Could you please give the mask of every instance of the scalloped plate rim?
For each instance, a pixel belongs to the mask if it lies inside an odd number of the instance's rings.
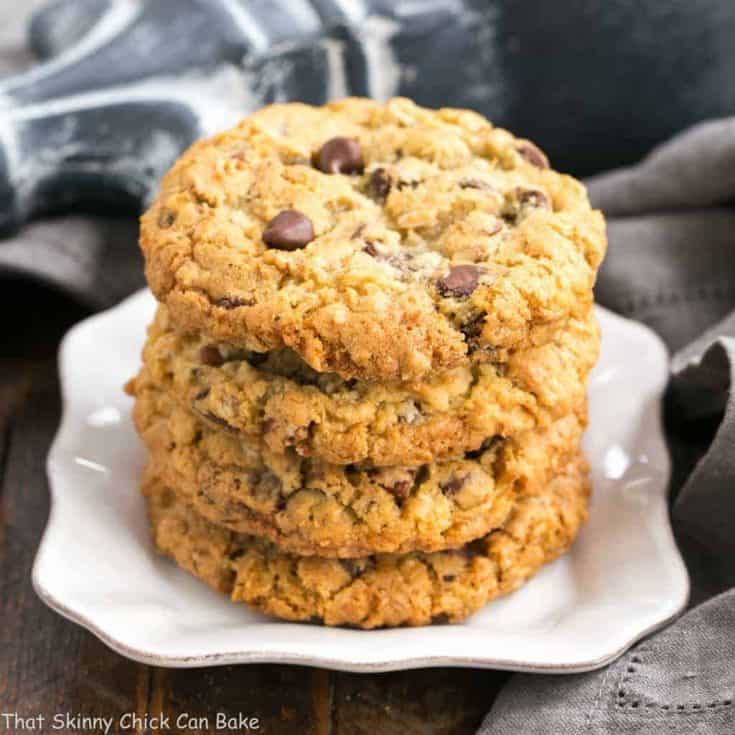
[[[59,495],[56,475],[65,460],[61,447],[65,435],[71,430],[73,397],[69,395],[70,383],[66,370],[72,360],[70,356],[78,336],[101,323],[118,318],[140,300],[151,300],[150,293],[143,289],[108,310],[87,318],[70,329],[62,340],[59,356],[62,402],[62,419],[48,454],[46,463],[51,497],[50,513],[33,566],[32,587],[44,603],[64,617],[84,627],[111,648],[126,657],[145,664],[179,668],[246,663],[280,663],[323,667],[337,670],[366,673],[438,666],[489,668],[542,673],[576,673],[600,668],[618,657],[639,640],[664,626],[685,609],[689,598],[689,580],[684,563],[675,544],[669,521],[666,513],[667,560],[678,585],[677,596],[661,609],[658,619],[645,626],[633,626],[612,646],[600,645],[599,650],[588,650],[587,655],[551,663],[526,657],[517,658],[488,655],[452,655],[447,653],[419,656],[406,655],[362,657],[352,655],[328,656],[294,650],[284,651],[266,647],[216,651],[186,655],[169,655],[139,648],[125,641],[119,631],[111,632],[82,610],[80,605],[52,592],[45,576],[60,505],[69,501]],[[604,320],[636,333],[649,341],[663,369],[658,378],[655,398],[660,402],[666,381],[668,358],[666,349],[658,336],[648,328],[597,306],[598,313]],[[429,630],[458,630],[462,625],[370,631],[345,630],[345,632],[369,637],[381,633],[398,634]],[[283,622],[267,621],[263,626],[296,626],[320,630],[341,630]],[[661,481],[667,487],[671,464],[666,453],[665,462],[666,475]],[[659,440],[664,441],[660,418],[656,426]],[[479,629],[471,628],[469,633],[477,638]],[[664,487],[661,498],[665,503],[667,492]]]

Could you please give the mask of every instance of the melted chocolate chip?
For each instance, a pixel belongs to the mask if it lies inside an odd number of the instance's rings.
[[[475,540],[464,546],[459,552],[467,559],[472,559],[479,556],[483,556],[487,554],[487,548],[485,539],[484,537]]]
[[[166,229],[172,226],[175,222],[177,218],[177,213],[169,209],[165,209],[160,212],[158,219],[158,224],[161,229]]]
[[[481,342],[481,340],[486,318],[484,314],[478,314],[467,319],[459,328],[461,333],[464,335],[467,346],[467,351],[468,355],[472,356],[479,352],[484,356],[482,361],[495,361],[495,348],[490,344]]]
[[[440,485],[442,492],[446,495],[454,495],[463,487],[466,481],[467,477],[462,477],[452,476],[447,482]]]
[[[226,420],[210,411],[202,411],[204,412],[199,412],[201,416],[210,422],[232,433],[238,433],[237,428],[228,423]]]
[[[363,559],[339,559],[340,563],[351,577],[357,577],[375,568],[375,563],[373,559],[369,558]]]
[[[284,210],[274,217],[268,224],[262,235],[263,242],[268,246],[277,249],[288,251],[296,250],[304,247],[314,239],[315,235],[312,223],[304,214],[296,210]]]
[[[519,145],[516,150],[524,159],[537,168],[545,169],[549,169],[549,161],[545,154],[536,146],[532,143],[528,142],[524,142]]]
[[[492,185],[482,180],[474,178],[464,178],[459,182],[460,189],[492,190],[495,188]]]
[[[378,168],[373,171],[367,183],[367,192],[368,196],[377,201],[384,201],[387,197],[391,188],[391,180],[384,168]]]
[[[445,574],[441,576],[443,581],[448,583],[452,582],[456,579],[456,575],[454,574]]]
[[[422,417],[422,413],[421,404],[414,400],[409,399],[402,405],[398,413],[398,422],[404,424],[414,424],[420,421]]]
[[[382,469],[370,470],[369,474],[374,480],[378,484],[393,495],[399,505],[409,496],[416,482],[419,471],[415,469],[384,468]]]
[[[533,189],[524,189],[520,188],[516,190],[516,196],[518,201],[521,206],[550,209],[550,203],[546,195],[541,191]]]
[[[343,174],[362,173],[364,166],[360,145],[356,140],[345,137],[336,137],[327,141],[314,156],[314,165],[324,173],[333,174]]]
[[[481,271],[476,265],[459,265],[451,268],[448,274],[437,281],[437,288],[442,296],[458,298],[470,296],[477,286]]]
[[[503,437],[499,435],[495,435],[485,439],[478,449],[466,452],[465,454],[465,458],[474,460],[479,458],[487,451],[499,445],[503,441]]]
[[[480,314],[473,317],[460,326],[460,330],[468,341],[478,338],[481,334],[484,326],[485,318],[485,314]]]
[[[400,500],[405,500],[408,496],[412,488],[413,484],[413,480],[404,480],[397,483],[390,488],[389,489],[394,496]]]
[[[367,226],[366,223],[361,223],[355,230],[351,235],[351,239],[360,239]]]
[[[287,447],[294,447],[303,443],[308,438],[313,422],[306,426],[299,426],[289,433],[285,438],[284,445]]]
[[[220,367],[225,361],[216,345],[210,344],[202,347],[199,352],[199,360],[206,365],[213,367]]]
[[[259,352],[251,351],[245,354],[243,358],[247,363],[253,367],[258,367],[263,365],[269,358],[269,352]]]
[[[377,257],[379,253],[377,249],[373,243],[368,241],[364,247],[362,251],[373,257]]]
[[[397,191],[402,191],[407,188],[410,188],[414,190],[419,186],[420,182],[415,180],[411,180],[399,179],[396,184]]]
[[[341,565],[350,576],[350,577],[354,577],[359,575],[360,569],[357,563],[350,559],[340,559],[339,561]]]
[[[241,299],[234,297],[223,297],[215,302],[215,305],[228,310],[237,308],[242,306],[246,306],[247,302]]]

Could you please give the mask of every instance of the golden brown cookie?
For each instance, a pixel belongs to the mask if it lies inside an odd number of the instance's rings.
[[[483,449],[458,459],[412,467],[358,468],[298,457],[297,453],[275,454],[257,441],[208,426],[161,391],[150,388],[138,392],[133,415],[157,475],[207,519],[232,530],[268,537],[284,549],[304,555],[353,557],[375,552],[431,551],[460,546],[503,524],[515,494],[540,488],[578,452],[583,428],[584,406],[545,429],[534,430],[508,439],[490,438]]]
[[[150,329],[143,355],[144,369],[135,381],[141,390],[147,385],[166,392],[213,426],[241,433],[248,439],[261,438],[274,453],[292,450],[303,457],[315,457],[334,464],[368,463],[375,466],[416,465],[457,456],[478,449],[489,436],[506,436],[547,425],[584,403],[587,374],[598,357],[599,333],[593,316],[573,320],[546,345],[515,353],[503,364],[484,363],[461,367],[427,378],[425,382],[382,384],[353,380],[346,381],[335,374],[318,374],[288,348],[260,354],[173,330],[167,307],[161,306]]]
[[[586,464],[580,455],[539,493],[518,496],[503,527],[461,549],[433,553],[383,554],[348,560],[302,557],[282,552],[275,545],[258,538],[232,533],[206,521],[150,472],[144,484],[155,542],[160,551],[174,559],[179,565],[218,590],[262,612],[293,621],[322,621],[328,625],[345,625],[369,628],[461,621],[489,601],[517,589],[542,566],[567,551],[586,518],[589,487]]]
[[[140,223],[148,283],[182,329],[258,352],[291,348],[318,372],[336,372],[346,379],[419,380],[440,369],[505,359],[508,351],[545,344],[571,317],[587,315],[592,299],[592,286],[606,246],[603,217],[591,209],[582,183],[549,169],[545,156],[530,142],[518,139],[471,111],[453,109],[427,110],[401,98],[384,103],[352,98],[317,107],[300,104],[274,105],[253,114],[233,130],[193,145],[164,178],[159,195]]]

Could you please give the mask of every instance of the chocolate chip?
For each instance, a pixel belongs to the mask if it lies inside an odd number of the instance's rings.
[[[194,400],[197,401],[203,400],[205,398],[210,394],[210,387],[206,387],[202,389],[194,396]]]
[[[173,225],[177,218],[177,213],[171,210],[167,209],[163,209],[160,213],[158,219],[158,224],[160,228],[165,229],[169,228]]]
[[[442,580],[445,582],[449,583],[453,582],[456,578],[456,574],[446,574],[442,575]]]
[[[306,441],[309,436],[311,428],[313,425],[313,421],[307,426],[300,426],[289,431],[284,441],[284,446],[289,447],[296,447]]]
[[[344,137],[336,137],[327,141],[314,156],[314,165],[324,173],[333,174],[343,174],[362,173],[364,166],[360,146],[355,139]]]
[[[474,178],[464,178],[459,182],[460,189],[492,190],[495,188],[492,185],[482,180]]]
[[[340,559],[339,561],[341,565],[350,576],[351,577],[355,577],[359,575],[361,570],[357,563],[350,559]]]
[[[408,496],[413,485],[413,481],[409,480],[404,480],[397,483],[390,488],[389,489],[392,494],[399,500],[405,500]]]
[[[238,433],[238,429],[221,417],[209,411],[198,412],[201,416],[208,421],[232,433]]]
[[[377,484],[393,495],[400,505],[410,494],[417,480],[420,471],[416,469],[395,467],[370,470],[369,474]]]
[[[340,559],[339,562],[352,578],[357,577],[363,574],[370,571],[375,568],[375,562],[372,558],[355,559]]]
[[[451,268],[448,274],[437,281],[437,287],[441,295],[460,298],[469,296],[476,289],[481,271],[476,265],[458,265]]]
[[[397,191],[402,191],[407,188],[410,188],[414,190],[419,186],[420,182],[415,180],[411,180],[399,179],[396,184]]]
[[[397,413],[399,423],[412,425],[420,421],[422,417],[422,412],[420,403],[409,398],[408,400],[404,401]]]
[[[360,239],[367,226],[366,223],[361,223],[355,230],[352,234],[350,239]]]
[[[242,357],[246,362],[253,367],[257,368],[263,365],[269,358],[269,352],[261,352],[249,351]]]
[[[210,344],[202,347],[199,352],[199,360],[206,365],[214,367],[220,367],[225,361],[216,345]]]
[[[377,201],[384,201],[387,197],[391,188],[391,180],[384,168],[377,168],[372,173],[367,184],[367,194],[373,199]]]
[[[368,241],[364,247],[362,251],[373,257],[378,257],[378,251],[374,244]]]
[[[528,189],[518,188],[515,193],[518,201],[521,206],[536,208],[543,208],[550,209],[550,204],[546,195],[541,191],[533,189]]]
[[[524,142],[519,145],[516,150],[524,159],[534,166],[543,169],[549,169],[549,161],[545,154],[536,146],[530,142]]]
[[[246,306],[247,304],[244,300],[234,297],[224,297],[216,301],[215,300],[215,305],[228,310],[237,308],[242,306]]]
[[[478,449],[466,452],[465,454],[465,458],[474,460],[478,459],[487,451],[500,445],[503,441],[503,437],[499,435],[493,435],[493,436],[486,438],[482,443]]]
[[[485,314],[480,314],[475,316],[474,316],[460,326],[460,330],[467,340],[473,340],[477,338],[481,335],[484,326],[485,318]]]
[[[483,556],[487,554],[487,547],[485,537],[482,537],[471,542],[463,547],[460,552],[466,559],[472,559],[479,556]]]
[[[452,476],[447,482],[440,485],[440,488],[445,495],[452,495],[457,493],[464,485],[467,478],[463,477]]]
[[[262,235],[263,242],[270,247],[282,250],[291,251],[302,248],[314,239],[315,235],[312,223],[305,215],[296,210],[284,210],[274,217],[268,224]]]
[[[483,314],[478,314],[470,317],[459,326],[460,332],[464,335],[467,346],[467,353],[471,356],[479,352],[484,356],[482,361],[496,362],[496,349],[490,344],[480,341],[484,330],[486,316]],[[497,367],[498,372],[502,371],[502,367]]]

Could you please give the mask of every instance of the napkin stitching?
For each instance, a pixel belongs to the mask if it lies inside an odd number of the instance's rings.
[[[729,698],[686,704],[658,704],[653,701],[645,701],[644,708],[650,710],[655,708],[668,714],[681,715],[689,715],[721,709],[727,709],[733,705],[733,699]],[[629,713],[640,714],[641,699],[630,699],[625,689],[625,684],[631,681],[634,675],[639,672],[639,666],[645,663],[641,655],[645,649],[641,648],[638,653],[632,656],[626,669],[621,670],[621,677],[617,688],[618,698],[617,705],[620,710]]]
[[[626,668],[621,668],[621,675],[616,689],[618,698],[617,705],[621,708],[627,707],[637,709],[640,703],[638,699],[628,703],[626,691],[624,685],[632,679],[632,674],[636,673],[638,665],[642,663],[641,654],[645,650],[641,647],[632,655]]]

